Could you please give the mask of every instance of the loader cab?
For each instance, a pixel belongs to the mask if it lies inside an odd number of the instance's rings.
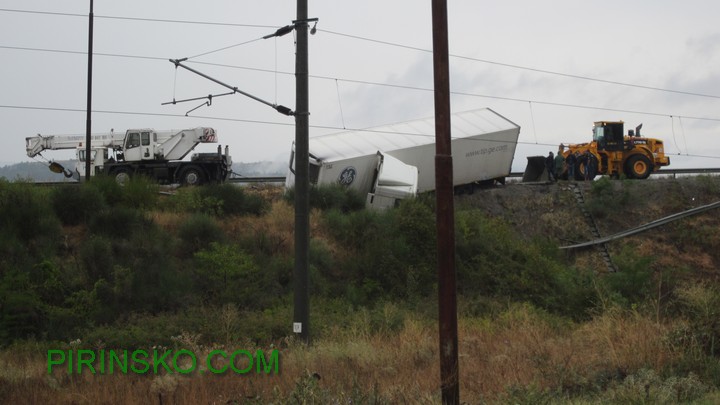
[[[602,121],[600,122],[595,122],[593,129],[593,139],[597,144],[599,150],[616,151],[622,151],[624,147],[624,121],[614,122]]]

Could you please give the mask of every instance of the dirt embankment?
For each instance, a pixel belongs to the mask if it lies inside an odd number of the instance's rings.
[[[604,179],[590,183],[580,182],[574,183],[583,193],[586,208],[592,215],[602,236],[607,236],[692,208],[720,201],[720,176],[695,176],[693,177],[612,181]],[[562,181],[551,184],[526,184],[514,183],[458,197],[457,209],[470,208],[482,209],[490,215],[503,218],[525,238],[547,238],[561,246],[594,239],[568,182]],[[608,248],[612,256],[623,255],[651,259],[653,269],[659,271],[667,268],[686,269],[688,273],[720,280],[720,209],[709,211],[652,229],[646,232],[608,243]],[[594,249],[569,254],[570,259],[576,266],[603,271],[604,264]]]

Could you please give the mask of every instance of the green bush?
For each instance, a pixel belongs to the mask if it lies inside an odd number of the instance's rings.
[[[123,204],[132,208],[147,210],[153,209],[157,205],[159,186],[152,180],[142,176],[135,176],[130,179],[130,181],[126,182],[122,188]]]
[[[590,197],[587,202],[587,208],[592,215],[598,218],[604,218],[615,213],[630,202],[630,193],[628,189],[632,183],[625,181],[620,182],[611,180],[608,176],[603,176],[598,180],[591,183]]]
[[[489,218],[479,211],[462,211],[456,214],[456,243],[458,278],[458,290],[469,297],[476,296],[492,297],[517,302],[529,302],[538,307],[555,312],[570,315],[577,318],[586,316],[586,312],[593,304],[592,300],[595,295],[588,275],[577,274],[575,269],[565,267],[552,256],[548,255],[547,247],[540,243],[521,240],[505,222],[496,218]]]
[[[94,235],[87,239],[80,249],[80,258],[87,276],[87,282],[91,285],[100,279],[110,279],[114,263],[113,253],[111,241],[107,238],[99,235]]]
[[[609,403],[620,404],[651,404],[666,405],[685,403],[700,399],[709,391],[709,387],[701,381],[692,373],[685,377],[674,376],[664,379],[651,369],[641,369],[637,373],[627,376],[623,382],[613,387],[603,394],[603,399]]]
[[[655,290],[652,267],[653,257],[648,257],[638,256],[629,246],[625,246],[620,254],[615,255],[613,259],[619,271],[605,275],[601,279],[600,285],[604,294],[609,301],[627,308],[635,304],[643,303]]]
[[[260,196],[244,192],[242,187],[230,184],[209,184],[201,187],[192,187],[180,189],[172,199],[171,205],[178,211],[185,212],[203,213],[220,217],[224,216],[243,215],[261,215],[267,211],[269,207],[267,202]]]
[[[242,308],[261,308],[272,294],[274,282],[254,263],[253,257],[233,246],[212,242],[207,248],[199,251],[194,256],[194,290],[203,296],[203,301],[212,304],[222,304],[233,303],[237,304]]]
[[[181,248],[184,254],[193,254],[201,249],[209,247],[214,242],[222,242],[225,238],[223,233],[215,219],[206,214],[194,214],[185,220],[180,226],[178,232],[181,242]]]
[[[335,291],[344,292],[357,305],[363,305],[383,297],[405,298],[413,296],[426,296],[434,290],[436,282],[435,259],[435,229],[432,211],[428,206],[417,200],[402,201],[400,208],[381,212],[369,210],[363,210],[345,213],[336,209],[325,211],[323,215],[323,226],[336,242],[346,250],[341,260],[324,277],[336,284]]]
[[[337,209],[344,213],[348,212],[360,210],[365,207],[365,197],[353,189],[338,184],[324,185],[309,188],[309,206],[316,209],[325,210]],[[284,197],[289,203],[294,204],[295,194],[295,188],[289,188]]]
[[[119,206],[111,209],[106,209],[99,212],[90,220],[89,227],[91,233],[98,235],[104,235],[113,239],[128,239],[135,233],[139,233],[146,229],[152,225],[152,221],[146,218],[144,213],[134,208]]]
[[[87,223],[93,215],[100,211],[104,208],[105,204],[103,196],[99,189],[85,184],[78,186],[59,186],[54,189],[51,195],[51,202],[55,213],[60,220],[65,225],[77,225],[81,223]]]
[[[33,253],[38,252],[54,252],[55,249],[48,249],[47,242],[58,244],[60,235],[60,224],[54,214],[48,196],[51,191],[37,188],[28,183],[10,183],[0,178],[0,228],[8,235],[13,235],[22,242],[27,244],[26,248],[31,248]]]
[[[218,201],[215,212],[208,212],[214,215],[218,216],[229,215],[239,215],[247,213],[246,208],[247,201],[251,198],[246,194],[242,188],[231,184],[210,184],[195,190],[202,200]],[[259,215],[262,211],[252,212],[252,214]],[[258,207],[253,208],[258,209]]]
[[[117,182],[114,177],[101,174],[92,178],[90,182],[83,184],[83,187],[88,187],[96,189],[103,197],[106,204],[112,207],[119,205],[123,202],[123,191],[124,187]]]

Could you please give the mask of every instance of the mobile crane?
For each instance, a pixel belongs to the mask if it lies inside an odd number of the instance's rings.
[[[185,185],[198,185],[208,182],[223,182],[231,171],[232,160],[227,145],[223,153],[220,145],[216,153],[194,153],[189,161],[182,161],[199,143],[217,143],[217,136],[214,128],[204,127],[197,128],[174,131],[156,131],[152,129],[129,129],[124,134],[114,132],[91,135],[91,175],[102,173],[112,176],[120,183],[124,183],[132,176],[143,175],[165,184],[179,183]],[[30,158],[36,157],[46,150],[76,149],[77,161],[75,173],[79,178],[84,171],[86,158],[85,135],[39,135],[26,138],[26,152]],[[53,162],[49,165],[51,170],[73,176],[72,172]]]

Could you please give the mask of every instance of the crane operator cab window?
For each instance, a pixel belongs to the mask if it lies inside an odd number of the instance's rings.
[[[143,146],[147,146],[150,145],[150,133],[148,132],[142,132],[141,135],[142,144]]]
[[[127,138],[125,147],[128,149],[135,148],[140,146],[140,134],[138,133],[130,133]]]

